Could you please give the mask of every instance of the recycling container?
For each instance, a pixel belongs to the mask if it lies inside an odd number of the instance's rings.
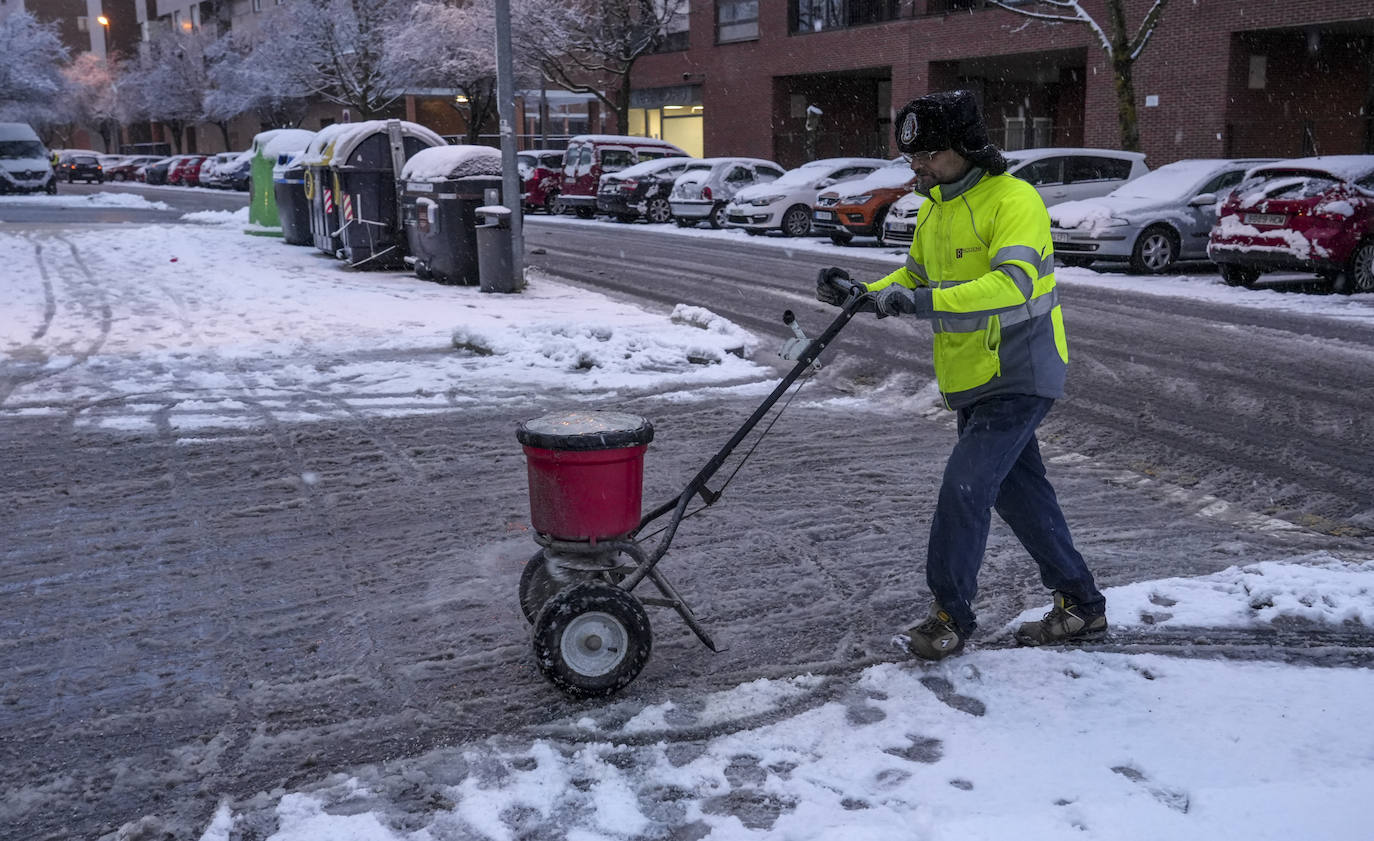
[[[249,222],[257,228],[254,232],[276,232],[280,225],[275,193],[274,170],[280,155],[304,151],[314,137],[314,132],[298,129],[274,129],[255,134],[251,145],[250,196]]]
[[[310,225],[310,205],[306,197],[304,188],[306,167],[299,163],[299,156],[283,154],[274,170],[274,192],[283,239],[288,245],[313,245],[313,237]]]
[[[338,236],[338,216],[334,201],[335,190],[329,165],[337,137],[353,125],[345,123],[331,125],[321,129],[297,161],[302,168],[303,193],[307,203],[311,243],[319,250],[331,256],[341,256],[342,244]]]
[[[334,140],[330,162],[335,190],[334,200],[339,218],[339,233],[344,259],[354,268],[396,268],[403,266],[407,244],[402,230],[398,196],[398,179],[407,160],[422,149],[444,146],[446,142],[433,131],[414,123],[398,120],[360,122]]]
[[[501,162],[499,150],[480,146],[445,146],[421,150],[406,162],[401,181],[401,213],[410,255],[406,259],[419,277],[454,284],[477,285],[480,279],[477,238],[478,208],[488,202],[490,195],[499,196],[501,185]]]
[[[653,427],[647,419],[633,414],[610,411],[571,411],[549,414],[519,424],[516,435],[526,454],[532,526],[541,534],[564,541],[598,541],[622,537],[638,526],[641,516],[644,454],[653,437]]]

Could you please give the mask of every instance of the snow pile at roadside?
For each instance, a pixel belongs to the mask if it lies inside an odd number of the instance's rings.
[[[138,210],[172,210],[170,206],[163,202],[149,200],[138,194],[101,192],[87,195],[30,195],[24,196],[10,195],[0,196],[0,204],[7,205],[34,206],[58,208],[88,208],[92,207],[133,209]]]
[[[192,212],[184,214],[180,217],[180,221],[202,224],[210,224],[223,225],[241,223],[247,223],[249,219],[249,209],[245,207],[237,210],[209,210]]]
[[[1109,592],[1108,613],[1113,627],[1218,628],[1251,628],[1268,626],[1287,621],[1331,625],[1355,624],[1374,628],[1374,561],[1358,564],[1346,563],[1323,553],[1300,559],[1302,564],[1269,562],[1237,566],[1200,578],[1172,578],[1112,588]],[[1044,609],[1028,610],[1007,628],[1038,618]]]
[[[247,807],[223,801],[200,841],[229,841],[235,828],[270,826],[268,841],[420,841],[554,837],[603,841],[638,838],[818,841],[1001,838],[1054,841],[1068,836],[1146,841],[1176,837],[1268,839],[1360,837],[1368,821],[1367,792],[1374,789],[1374,734],[1362,726],[1374,688],[1371,671],[1050,649],[977,649],[938,664],[890,662],[848,674],[762,679],[690,700],[626,699],[598,704],[524,734],[500,736],[406,760],[332,775],[305,790],[254,798]],[[1249,627],[1245,613],[1258,592],[1277,603],[1318,604],[1339,591],[1364,605],[1356,610],[1317,611],[1314,622],[1371,621],[1374,562],[1315,557],[1263,563],[1198,579],[1165,579],[1106,591],[1119,617],[1125,606],[1166,593],[1194,618],[1214,620],[1217,628]],[[1264,580],[1275,586],[1237,586],[1237,575]]]

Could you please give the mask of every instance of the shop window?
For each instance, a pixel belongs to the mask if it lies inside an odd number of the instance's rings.
[[[717,0],[717,43],[725,43],[758,39],[758,0]]]

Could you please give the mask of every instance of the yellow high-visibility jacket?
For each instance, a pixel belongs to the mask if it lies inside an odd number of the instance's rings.
[[[1068,359],[1067,342],[1055,284],[1053,251],[1048,213],[1041,197],[1030,184],[1010,175],[990,175],[976,167],[960,182],[933,187],[919,210],[913,242],[905,266],[866,287],[873,292],[897,283],[928,299],[934,334],[934,368],[946,405],[955,410],[995,394],[1027,394],[1053,398],[1062,397]]]

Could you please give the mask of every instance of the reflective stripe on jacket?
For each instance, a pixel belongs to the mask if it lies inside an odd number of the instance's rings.
[[[1031,394],[1052,398],[1062,397],[1068,357],[1067,342],[1055,285],[1053,252],[1048,212],[1039,194],[1028,183],[1009,175],[989,175],[975,168],[963,181],[934,187],[919,210],[913,242],[905,265],[867,288],[875,291],[894,283],[910,288],[932,287],[935,372],[947,406],[956,409],[993,394]]]

